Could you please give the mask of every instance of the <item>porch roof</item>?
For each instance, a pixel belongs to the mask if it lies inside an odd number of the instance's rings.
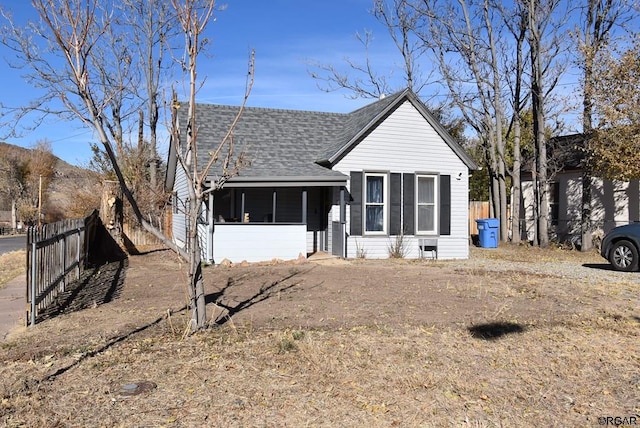
[[[323,176],[300,176],[296,175],[260,177],[252,176],[236,176],[226,182],[225,187],[229,188],[254,187],[319,187],[346,186],[348,178],[344,173],[339,175]],[[213,181],[216,178],[212,177]]]

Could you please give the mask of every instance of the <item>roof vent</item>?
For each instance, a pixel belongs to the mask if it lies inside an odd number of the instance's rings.
[[[385,98],[385,94],[383,93],[382,92],[379,96],[379,100],[381,100]]]

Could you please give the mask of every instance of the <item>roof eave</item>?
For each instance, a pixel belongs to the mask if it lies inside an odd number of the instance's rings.
[[[348,177],[343,174],[337,174],[332,176],[315,176],[311,175],[305,176],[268,176],[264,177],[248,176],[237,176],[230,179],[223,186],[227,188],[252,187],[321,187],[346,186]],[[218,177],[209,177],[207,181],[215,182]]]

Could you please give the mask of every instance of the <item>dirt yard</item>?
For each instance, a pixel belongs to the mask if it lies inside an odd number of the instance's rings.
[[[467,261],[343,260],[329,259],[305,262],[205,268],[211,329],[187,336],[186,269],[169,251],[159,251],[94,268],[91,284],[70,292],[65,301],[34,328],[17,330],[0,348],[0,425],[39,427],[89,426],[360,427],[417,427],[590,426],[640,423],[640,273],[614,273],[597,254],[507,246],[496,249],[474,249]]]

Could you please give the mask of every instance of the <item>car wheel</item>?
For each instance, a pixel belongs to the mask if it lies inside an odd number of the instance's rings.
[[[633,271],[638,269],[638,252],[634,245],[630,242],[622,239],[614,244],[610,252],[610,262],[616,270],[625,271]]]

